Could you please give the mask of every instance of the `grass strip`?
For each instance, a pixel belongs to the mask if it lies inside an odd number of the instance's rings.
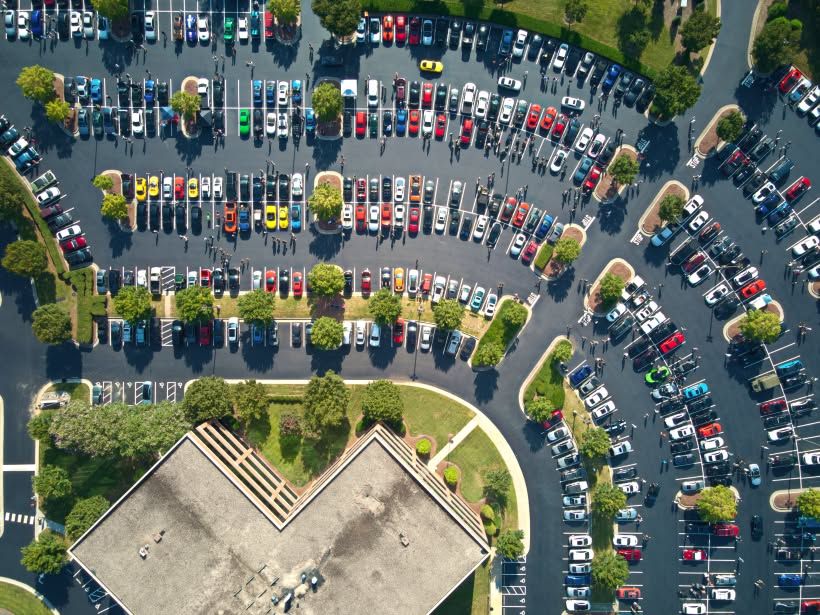
[[[0,612],[8,612],[14,615],[51,615],[51,612],[41,600],[29,592],[23,589],[8,583],[0,582]]]
[[[524,325],[514,326],[507,323],[504,317],[505,313],[516,305],[515,300],[508,300],[503,302],[494,317],[489,326],[479,340],[476,352],[477,354],[485,345],[498,344],[506,351],[507,347],[515,338],[521,330]]]
[[[552,256],[554,248],[550,243],[545,243],[540,247],[535,259],[534,264],[536,270],[543,271]]]
[[[563,408],[565,403],[566,396],[565,392],[563,376],[559,369],[552,353],[545,358],[534,377],[526,389],[524,395],[524,400],[525,404],[537,397],[546,397],[553,403],[556,408]]]

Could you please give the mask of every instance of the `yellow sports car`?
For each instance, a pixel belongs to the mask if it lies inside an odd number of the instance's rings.
[[[193,177],[188,180],[188,195],[189,199],[198,199],[199,191],[197,178]]]
[[[152,176],[149,176],[148,183],[148,193],[151,198],[158,198],[159,194],[159,180],[158,176]]]
[[[404,292],[404,269],[400,267],[394,269],[394,292],[398,293],[400,294]]]
[[[279,206],[279,228],[282,230],[287,230],[289,225],[289,214],[287,206]]]
[[[424,72],[429,72],[439,74],[443,73],[444,66],[442,62],[433,60],[421,60],[419,64],[419,69]]]
[[[135,185],[135,193],[138,201],[142,202],[146,200],[147,194],[147,185],[146,178],[142,177],[137,177]]]
[[[265,222],[267,230],[276,230],[277,226],[277,209],[275,204],[267,203],[265,210]]]

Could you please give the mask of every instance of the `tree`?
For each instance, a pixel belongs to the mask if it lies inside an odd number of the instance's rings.
[[[328,184],[318,184],[314,189],[308,200],[309,207],[318,219],[325,222],[338,219],[341,214],[343,203],[342,195],[340,190]]]
[[[192,121],[200,109],[200,98],[198,95],[189,93],[183,90],[175,92],[171,97],[170,103],[173,110],[178,113],[182,114],[186,121]]]
[[[313,345],[322,350],[328,350],[335,349],[341,346],[343,339],[343,335],[344,329],[343,324],[334,318],[328,316],[324,316],[314,320],[311,337]]]
[[[505,347],[499,342],[489,342],[479,346],[475,352],[472,359],[472,364],[478,367],[488,367],[497,365],[503,357],[505,353]]]
[[[561,238],[555,243],[553,257],[560,263],[567,265],[577,259],[581,251],[581,247],[579,242],[572,238]]]
[[[103,217],[118,220],[128,216],[128,206],[125,197],[119,194],[110,194],[110,193],[103,196],[101,207],[101,213]]]
[[[313,107],[319,119],[323,121],[331,121],[336,120],[343,110],[343,101],[339,87],[330,82],[323,82],[316,87],[312,94],[312,99]]]
[[[524,305],[516,301],[509,301],[505,303],[504,309],[501,310],[501,319],[504,324],[511,328],[517,328],[523,326],[527,318],[528,312]]]
[[[565,20],[571,27],[574,23],[578,23],[582,21],[587,13],[588,7],[586,0],[567,0],[565,6]]]
[[[746,339],[767,343],[771,343],[777,340],[781,333],[781,326],[779,317],[776,313],[760,310],[755,310],[746,312],[739,324],[740,331]]]
[[[401,302],[401,297],[392,293],[389,288],[382,288],[369,299],[368,305],[368,309],[371,315],[376,322],[381,325],[392,325],[398,318],[401,314],[402,309]]]
[[[817,519],[820,519],[820,490],[813,488],[809,488],[797,495],[797,505],[800,515]]]
[[[48,344],[61,344],[71,339],[72,333],[72,329],[71,320],[68,312],[57,304],[45,304],[36,309],[32,315],[32,330],[34,334],[40,342]]]
[[[45,107],[46,116],[49,120],[58,124],[63,124],[69,116],[71,112],[71,106],[66,102],[56,97],[46,102]]]
[[[683,25],[680,30],[681,42],[684,48],[689,52],[697,52],[706,47],[716,38],[721,28],[721,22],[719,18],[711,15],[703,9],[693,11],[692,15]]]
[[[39,537],[21,550],[22,555],[21,563],[30,573],[59,574],[68,561],[66,552],[67,546],[64,538],[51,530],[44,530]]]
[[[11,173],[4,175],[0,175],[0,219],[4,220],[15,219],[25,207],[25,200],[27,197],[24,193],[19,182],[14,177]]]
[[[232,411],[232,397],[229,385],[222,378],[214,376],[207,376],[194,381],[186,390],[182,403],[183,409],[187,418],[194,423],[200,423],[212,419],[218,419],[230,415]]]
[[[73,487],[67,471],[62,467],[51,465],[43,465],[40,469],[39,473],[33,477],[32,481],[35,493],[43,500],[52,499],[60,499],[68,497],[72,492]]]
[[[128,0],[96,0],[94,6],[100,14],[109,18],[112,20],[119,20],[124,19],[128,16],[129,6]]]
[[[604,550],[596,550],[592,562],[591,569],[592,579],[595,585],[610,591],[626,583],[630,573],[626,560],[611,549]]]
[[[48,266],[48,260],[46,251],[43,245],[36,241],[30,240],[17,240],[8,245],[2,260],[2,266],[11,273],[25,277],[35,277],[45,272]]]
[[[625,285],[624,281],[619,277],[611,273],[606,273],[601,280],[599,292],[601,299],[604,305],[613,305],[620,297]]]
[[[539,397],[539,398],[532,400],[525,405],[526,412],[530,419],[538,423],[542,423],[550,418],[555,409],[555,405],[548,397]]]
[[[339,37],[347,36],[355,32],[362,12],[360,0],[312,0],[312,8],[314,12],[320,19],[321,25],[333,35]]]
[[[33,65],[22,68],[16,81],[21,90],[23,96],[32,100],[37,103],[44,104],[55,97],[54,82],[55,77],[52,71],[39,65]]]
[[[599,427],[593,427],[581,433],[578,445],[580,453],[586,457],[591,458],[602,457],[607,454],[611,442],[609,436],[605,430]]]
[[[308,273],[308,281],[313,295],[321,297],[331,297],[339,295],[344,290],[344,281],[343,272],[339,266],[328,263],[317,263]]]
[[[119,436],[117,444],[117,454],[127,459],[140,460],[156,459],[178,441],[192,427],[192,423],[187,417],[182,404],[163,401],[153,405],[125,406],[123,413],[125,428]]]
[[[108,175],[102,174],[98,174],[92,181],[92,185],[97,188],[103,191],[107,191],[112,189],[114,184],[112,179]]]
[[[620,154],[607,170],[608,173],[618,185],[627,185],[632,183],[639,170],[639,165],[637,161],[625,154]]]
[[[458,329],[462,322],[465,311],[464,307],[461,303],[454,299],[444,299],[433,307],[433,315],[436,326],[445,331],[450,331]]]
[[[177,292],[175,296],[176,311],[179,318],[186,322],[195,322],[209,320],[213,318],[213,308],[214,300],[210,288],[199,286],[190,286]]]
[[[496,546],[497,552],[501,554],[503,558],[512,559],[516,559],[522,556],[524,552],[524,547],[523,540],[524,534],[523,530],[515,530],[507,529],[501,533],[496,541]]]
[[[697,102],[701,92],[701,86],[693,74],[684,66],[669,65],[659,73],[655,80],[656,94],[652,106],[652,112],[659,117],[668,119],[680,114]]]
[[[295,24],[301,12],[301,8],[299,0],[268,0],[267,6],[269,11],[275,16],[277,23],[290,25]]]
[[[368,384],[362,393],[361,404],[362,410],[365,420],[369,423],[374,423],[381,420],[394,427],[400,427],[403,416],[404,404],[398,387],[392,382],[388,380],[377,380]]]
[[[661,200],[658,214],[661,221],[668,223],[679,221],[683,213],[684,200],[679,196],[672,194],[667,195]]]
[[[513,485],[511,475],[506,468],[495,467],[488,470],[483,474],[484,484],[483,490],[484,494],[489,500],[497,502],[503,506],[506,502],[510,491]]]
[[[275,293],[267,292],[262,288],[260,288],[247,293],[240,295],[237,301],[237,309],[240,317],[247,322],[253,322],[259,324],[269,324],[273,319],[273,313],[275,305]]]
[[[606,482],[600,482],[592,489],[592,509],[594,514],[604,521],[610,522],[618,510],[624,507],[626,503],[626,496],[622,490],[616,486]]]
[[[562,340],[556,345],[552,353],[552,362],[556,361],[565,363],[572,357],[573,351],[572,344],[567,340]]]
[[[233,398],[236,417],[246,424],[253,420],[261,419],[266,415],[269,404],[268,392],[263,384],[252,379],[233,385]]]
[[[323,376],[316,376],[312,377],[306,388],[303,400],[304,411],[303,426],[311,435],[320,437],[325,429],[336,427],[344,423],[346,419],[346,413],[350,400],[350,392],[343,379],[330,370]]]
[[[752,53],[756,68],[761,72],[768,73],[783,65],[791,64],[794,57],[798,50],[802,32],[802,23],[798,20],[790,20],[785,17],[778,17],[766,23],[754,41]]]
[[[702,520],[711,523],[735,520],[737,512],[735,494],[727,487],[722,485],[718,485],[713,487],[707,487],[701,491],[697,504],[697,510]]]
[[[97,495],[92,497],[77,500],[73,507],[66,518],[65,529],[67,538],[71,541],[75,541],[83,534],[107,511],[110,506],[109,501],[101,495]]]
[[[736,110],[734,110],[719,120],[716,129],[717,136],[724,141],[733,142],[741,135],[745,121],[743,114]]]
[[[42,440],[49,437],[49,431],[54,414],[54,410],[41,410],[38,414],[34,415],[28,422],[27,427],[28,432],[32,439],[38,440]]]
[[[123,286],[113,299],[114,309],[116,313],[126,321],[133,323],[150,318],[152,313],[151,296],[147,288],[139,286]]]

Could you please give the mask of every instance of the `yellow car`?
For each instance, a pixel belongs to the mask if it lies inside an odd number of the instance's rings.
[[[135,192],[137,200],[141,202],[145,201],[147,196],[147,185],[146,178],[142,177],[136,177]]]
[[[276,230],[277,226],[277,209],[275,204],[270,203],[266,205],[265,212],[265,225],[268,230]]]
[[[199,191],[197,178],[193,177],[188,180],[188,195],[189,199],[198,199]]]
[[[404,292],[404,269],[399,267],[394,269],[394,292],[398,293],[400,294]]]
[[[279,228],[282,230],[287,230],[289,225],[289,214],[287,206],[279,206]]]
[[[151,198],[158,198],[159,194],[159,180],[158,176],[149,176],[148,183],[148,193]]]
[[[443,63],[438,61],[432,60],[421,60],[419,64],[419,69],[424,72],[428,72],[432,73],[441,74],[443,71],[444,67]]]

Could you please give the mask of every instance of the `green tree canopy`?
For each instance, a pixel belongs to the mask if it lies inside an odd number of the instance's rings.
[[[790,20],[785,17],[778,17],[766,23],[754,41],[752,53],[756,68],[761,72],[768,73],[783,65],[791,64],[799,48],[799,44],[802,34],[802,23],[798,20]]]
[[[335,36],[342,37],[355,33],[362,11],[360,0],[312,0],[312,9],[319,18],[322,26]]]
[[[60,499],[68,497],[72,492],[72,484],[67,471],[61,467],[48,464],[41,466],[39,473],[32,478],[34,491],[42,500],[53,499]]]
[[[314,90],[312,94],[312,103],[315,111],[320,120],[325,121],[332,121],[337,119],[342,112],[343,108],[343,101],[339,87],[333,83],[327,81],[318,85]]]
[[[335,349],[341,346],[343,339],[343,323],[332,317],[327,316],[323,316],[314,321],[312,329],[311,340],[314,346],[321,350],[328,350]]]
[[[435,323],[438,328],[446,331],[450,331],[460,328],[465,311],[464,306],[458,301],[454,299],[445,299],[433,306],[432,310]]]
[[[92,181],[92,185],[99,189],[103,191],[111,190],[113,187],[113,180],[108,175],[102,174],[98,174]]]
[[[317,263],[308,273],[308,280],[311,288],[311,292],[314,296],[323,297],[331,297],[339,295],[344,290],[344,282],[343,271],[339,266],[329,263]]]
[[[73,507],[66,518],[65,527],[67,538],[71,541],[75,541],[93,525],[109,508],[110,504],[106,498],[100,495],[96,495],[91,497],[77,500]]]
[[[577,259],[581,251],[581,247],[579,242],[572,238],[559,238],[554,247],[553,257],[560,263],[567,265],[573,262]]]
[[[741,135],[745,121],[743,114],[736,110],[733,110],[724,117],[719,120],[716,129],[717,136],[724,141],[733,142]]]
[[[350,402],[350,392],[343,379],[330,369],[324,376],[313,376],[307,385],[303,400],[304,411],[303,426],[310,436],[321,437],[327,429],[337,427],[345,422],[347,409]]]
[[[181,90],[174,93],[170,99],[170,104],[173,110],[178,113],[183,115],[186,121],[192,121],[200,110],[200,98],[198,95],[189,93],[183,90]]]
[[[156,459],[178,441],[192,426],[192,422],[186,417],[182,404],[164,401],[153,405],[125,406],[126,428],[120,435],[118,443],[118,455],[127,459],[140,460],[152,460]]]
[[[684,201],[680,196],[673,194],[667,194],[660,202],[659,210],[658,214],[661,220],[666,223],[677,222],[680,220],[683,213]]]
[[[611,549],[596,550],[592,561],[591,572],[593,581],[596,586],[611,591],[626,583],[630,573],[626,560]]]
[[[520,557],[524,554],[524,546],[523,542],[524,534],[523,530],[515,530],[507,529],[500,534],[496,541],[496,546],[497,552],[507,559],[516,559]]]
[[[147,288],[139,286],[123,286],[113,299],[114,309],[117,315],[129,322],[133,323],[150,318],[152,313],[151,296]]]
[[[179,318],[186,322],[196,322],[209,320],[213,318],[213,311],[214,299],[210,288],[201,286],[190,286],[175,293],[175,301],[177,314]]]
[[[41,410],[39,413],[31,417],[28,422],[27,427],[28,432],[32,439],[38,440],[42,440],[49,437],[49,431],[55,412],[54,410]]]
[[[398,387],[392,382],[388,380],[375,380],[367,385],[362,393],[361,402],[362,411],[366,421],[371,422],[383,421],[392,426],[400,426],[403,416],[404,404]]]
[[[628,185],[633,182],[640,168],[638,162],[626,154],[620,154],[606,171],[618,185]]]
[[[652,106],[652,112],[661,118],[668,119],[681,114],[696,103],[701,93],[701,86],[697,79],[685,66],[669,65],[659,73],[654,82],[656,89],[656,94]]]
[[[542,423],[548,419],[556,408],[554,403],[548,397],[540,397],[526,403],[525,408],[526,412],[530,419],[538,423]]]
[[[767,343],[771,343],[777,340],[781,333],[781,326],[779,317],[776,313],[762,310],[753,310],[747,312],[742,318],[739,323],[740,331],[746,339]]]
[[[54,82],[54,73],[50,70],[39,65],[25,66],[21,70],[16,81],[21,90],[23,96],[38,103],[44,104],[55,97]]]
[[[237,301],[237,308],[239,315],[244,321],[268,325],[273,319],[273,315],[275,304],[275,293],[267,292],[262,288],[240,295]]]
[[[591,458],[595,458],[602,457],[606,455],[611,444],[609,436],[605,430],[599,427],[593,427],[582,432],[579,438],[578,447],[579,452],[586,457]]]
[[[564,8],[565,10],[565,20],[571,27],[573,24],[582,22],[588,10],[588,5],[586,0],[567,0]]]
[[[207,376],[194,381],[186,390],[182,403],[183,409],[188,419],[193,423],[198,423],[213,419],[221,418],[230,415],[232,411],[232,397],[229,385],[222,378],[214,376]]]
[[[268,9],[275,17],[278,24],[295,24],[301,12],[301,4],[299,0],[268,0],[267,5]]]
[[[702,490],[697,504],[697,510],[702,520],[711,523],[730,521],[736,519],[737,509],[737,505],[735,495],[728,487],[722,485],[718,485],[713,487],[708,487]]]
[[[115,220],[119,220],[128,217],[128,206],[125,198],[119,194],[110,194],[110,193],[103,196],[101,207],[101,215],[104,217]]]
[[[624,281],[619,277],[611,273],[606,273],[601,280],[599,292],[604,305],[613,305],[620,297],[625,285]]]
[[[14,219],[19,216],[25,205],[26,194],[23,190],[22,186],[17,178],[12,174],[0,175],[0,219],[5,220]]]
[[[797,506],[800,514],[803,516],[820,519],[820,490],[813,488],[809,488],[801,492],[797,497]]]
[[[479,345],[472,358],[472,364],[477,367],[489,367],[497,365],[503,357],[505,352],[504,346],[500,342],[494,341]]]
[[[263,384],[251,379],[232,386],[235,415],[246,424],[254,420],[261,419],[266,415],[270,402],[267,390]]]
[[[392,325],[398,318],[401,314],[402,309],[400,296],[393,293],[387,288],[382,288],[370,297],[368,304],[368,309],[371,315],[376,322],[381,325]]]
[[[46,271],[48,265],[48,261],[46,251],[43,245],[36,241],[30,240],[17,240],[8,245],[2,260],[2,265],[5,269],[14,274],[26,277],[35,277]]]
[[[606,522],[610,522],[618,510],[624,507],[626,503],[626,496],[622,490],[613,484],[605,482],[598,482],[592,490],[592,506],[593,514]]]
[[[684,48],[689,52],[697,52],[706,47],[717,37],[721,27],[721,20],[717,17],[713,16],[703,9],[694,10],[690,17],[683,25],[680,30],[681,42]]]
[[[32,315],[32,330],[35,336],[40,342],[48,344],[61,344],[71,339],[72,333],[71,320],[68,312],[57,304],[44,304],[35,310]]]
[[[21,563],[28,571],[34,573],[59,574],[67,562],[67,545],[64,538],[51,530],[44,530],[37,539],[22,549]]]
[[[129,8],[128,0],[95,0],[94,6],[100,14],[114,20],[120,20],[124,19],[128,16]]]
[[[46,117],[51,121],[58,124],[63,124],[69,116],[71,112],[71,106],[66,102],[56,97],[46,102],[45,107]]]
[[[511,476],[507,468],[495,467],[486,471],[483,476],[484,485],[483,490],[485,496],[488,500],[496,502],[503,507],[506,503],[513,485]]]
[[[501,319],[504,324],[511,328],[519,328],[525,323],[528,315],[528,311],[523,304],[513,300],[514,301],[507,301],[500,312]]]
[[[309,206],[311,210],[320,220],[325,221],[336,220],[340,217],[343,204],[343,199],[340,190],[328,184],[323,183],[315,187],[308,200]]]
[[[563,340],[557,343],[552,353],[552,361],[567,362],[572,356],[573,352],[572,343],[567,340]]]

